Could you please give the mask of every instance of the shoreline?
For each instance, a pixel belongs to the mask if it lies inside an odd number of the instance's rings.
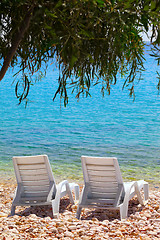
[[[125,175],[122,171],[122,177],[124,181],[124,182],[140,180],[142,179],[148,182],[149,184],[149,188],[153,190],[156,189],[160,190],[160,180],[158,181],[152,180],[145,178],[143,178],[143,175],[138,178],[139,177],[133,176],[135,177],[128,175],[127,177],[127,172],[125,172]],[[81,178],[76,177],[76,178],[68,176],[66,178],[65,176],[54,173],[54,170],[53,173],[55,180],[55,181],[57,185],[60,181],[67,180],[70,182],[74,182],[73,181],[81,185],[83,185],[84,181],[82,176],[79,177]],[[14,182],[16,185],[16,179],[14,171],[1,171],[0,169],[0,176],[1,174],[0,183],[1,184],[9,182]]]

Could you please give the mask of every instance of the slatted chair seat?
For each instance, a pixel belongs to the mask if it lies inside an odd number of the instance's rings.
[[[143,205],[144,203],[141,196],[140,191],[142,188],[144,191],[144,201],[147,202],[149,195],[149,190],[148,183],[143,180],[131,182],[124,183],[122,178],[121,173],[117,159],[112,157],[111,158],[105,157],[96,157],[82,156],[81,158],[84,180],[84,187],[82,191],[77,210],[76,216],[79,220],[82,208],[90,208],[113,209],[120,209],[120,215],[121,219],[126,219],[128,212],[128,205],[129,201],[133,196],[137,195],[139,202]]]
[[[13,162],[17,183],[17,187],[14,198],[12,204],[11,211],[11,215],[14,215],[16,206],[23,206],[30,205],[28,206],[41,205],[52,205],[53,215],[54,217],[58,217],[59,213],[60,198],[68,194],[72,205],[74,202],[72,194],[73,189],[75,193],[75,200],[79,200],[79,188],[78,184],[74,183],[69,183],[65,180],[56,185],[53,175],[49,160],[47,155],[36,155],[38,156],[33,156],[13,157]]]

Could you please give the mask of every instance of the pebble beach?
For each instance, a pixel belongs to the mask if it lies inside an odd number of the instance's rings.
[[[71,205],[68,197],[67,196],[61,199],[60,210],[60,215],[58,219],[54,219],[52,215],[52,210],[51,206],[33,207],[16,207],[16,215],[12,216],[9,216],[14,193],[16,187],[16,183],[14,179],[6,181],[1,181],[0,186],[0,239],[4,240],[19,239],[42,239],[53,240],[64,239],[87,240],[91,239],[95,240],[108,239],[160,239],[160,192],[159,188],[155,189],[151,188],[149,194],[149,201],[145,206],[141,206],[138,202],[136,197],[130,200],[128,217],[126,220],[120,221],[120,216],[118,211],[108,210],[102,211],[100,210],[96,211],[93,209],[83,209],[80,220],[75,219],[75,215],[77,207],[77,202],[75,205]],[[82,183],[79,188],[82,189]]]

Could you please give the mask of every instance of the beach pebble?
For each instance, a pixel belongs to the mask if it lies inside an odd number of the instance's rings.
[[[159,210],[159,205],[155,205],[154,208],[156,211]]]
[[[150,219],[151,218],[151,214],[147,213],[144,213],[144,217],[147,217],[145,218]]]
[[[68,231],[65,231],[64,234],[65,237],[68,237],[73,238],[74,236],[74,234]]]
[[[3,213],[5,212],[0,212],[0,217],[7,217],[9,215],[5,213]]]
[[[77,226],[75,225],[70,225],[69,224],[68,229],[72,231],[77,229]]]
[[[50,229],[52,233],[58,233],[58,229],[55,227],[53,227]]]

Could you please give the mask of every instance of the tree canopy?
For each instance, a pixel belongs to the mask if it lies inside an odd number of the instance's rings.
[[[2,80],[8,68],[18,66],[20,70],[17,74],[21,74],[18,78],[15,88],[16,95],[20,102],[25,99],[26,101],[30,86],[34,80],[34,76],[41,77],[41,72],[45,73],[48,62],[52,61],[57,64],[59,70],[58,87],[53,94],[53,101],[58,93],[64,100],[64,105],[68,104],[68,96],[67,91],[68,87],[72,87],[73,91],[77,91],[76,96],[78,99],[82,95],[88,96],[90,87],[99,83],[101,86],[102,95],[106,91],[110,93],[112,85],[117,83],[117,76],[123,76],[124,84],[129,90],[130,96],[134,96],[134,87],[135,81],[141,77],[141,73],[144,69],[144,43],[142,37],[142,31],[147,33],[150,27],[153,30],[150,39],[152,46],[152,56],[156,58],[158,65],[160,62],[160,7],[159,0],[143,0],[139,1],[135,0],[53,0],[1,0],[0,5],[0,80]],[[23,88],[23,91],[18,90]]]

